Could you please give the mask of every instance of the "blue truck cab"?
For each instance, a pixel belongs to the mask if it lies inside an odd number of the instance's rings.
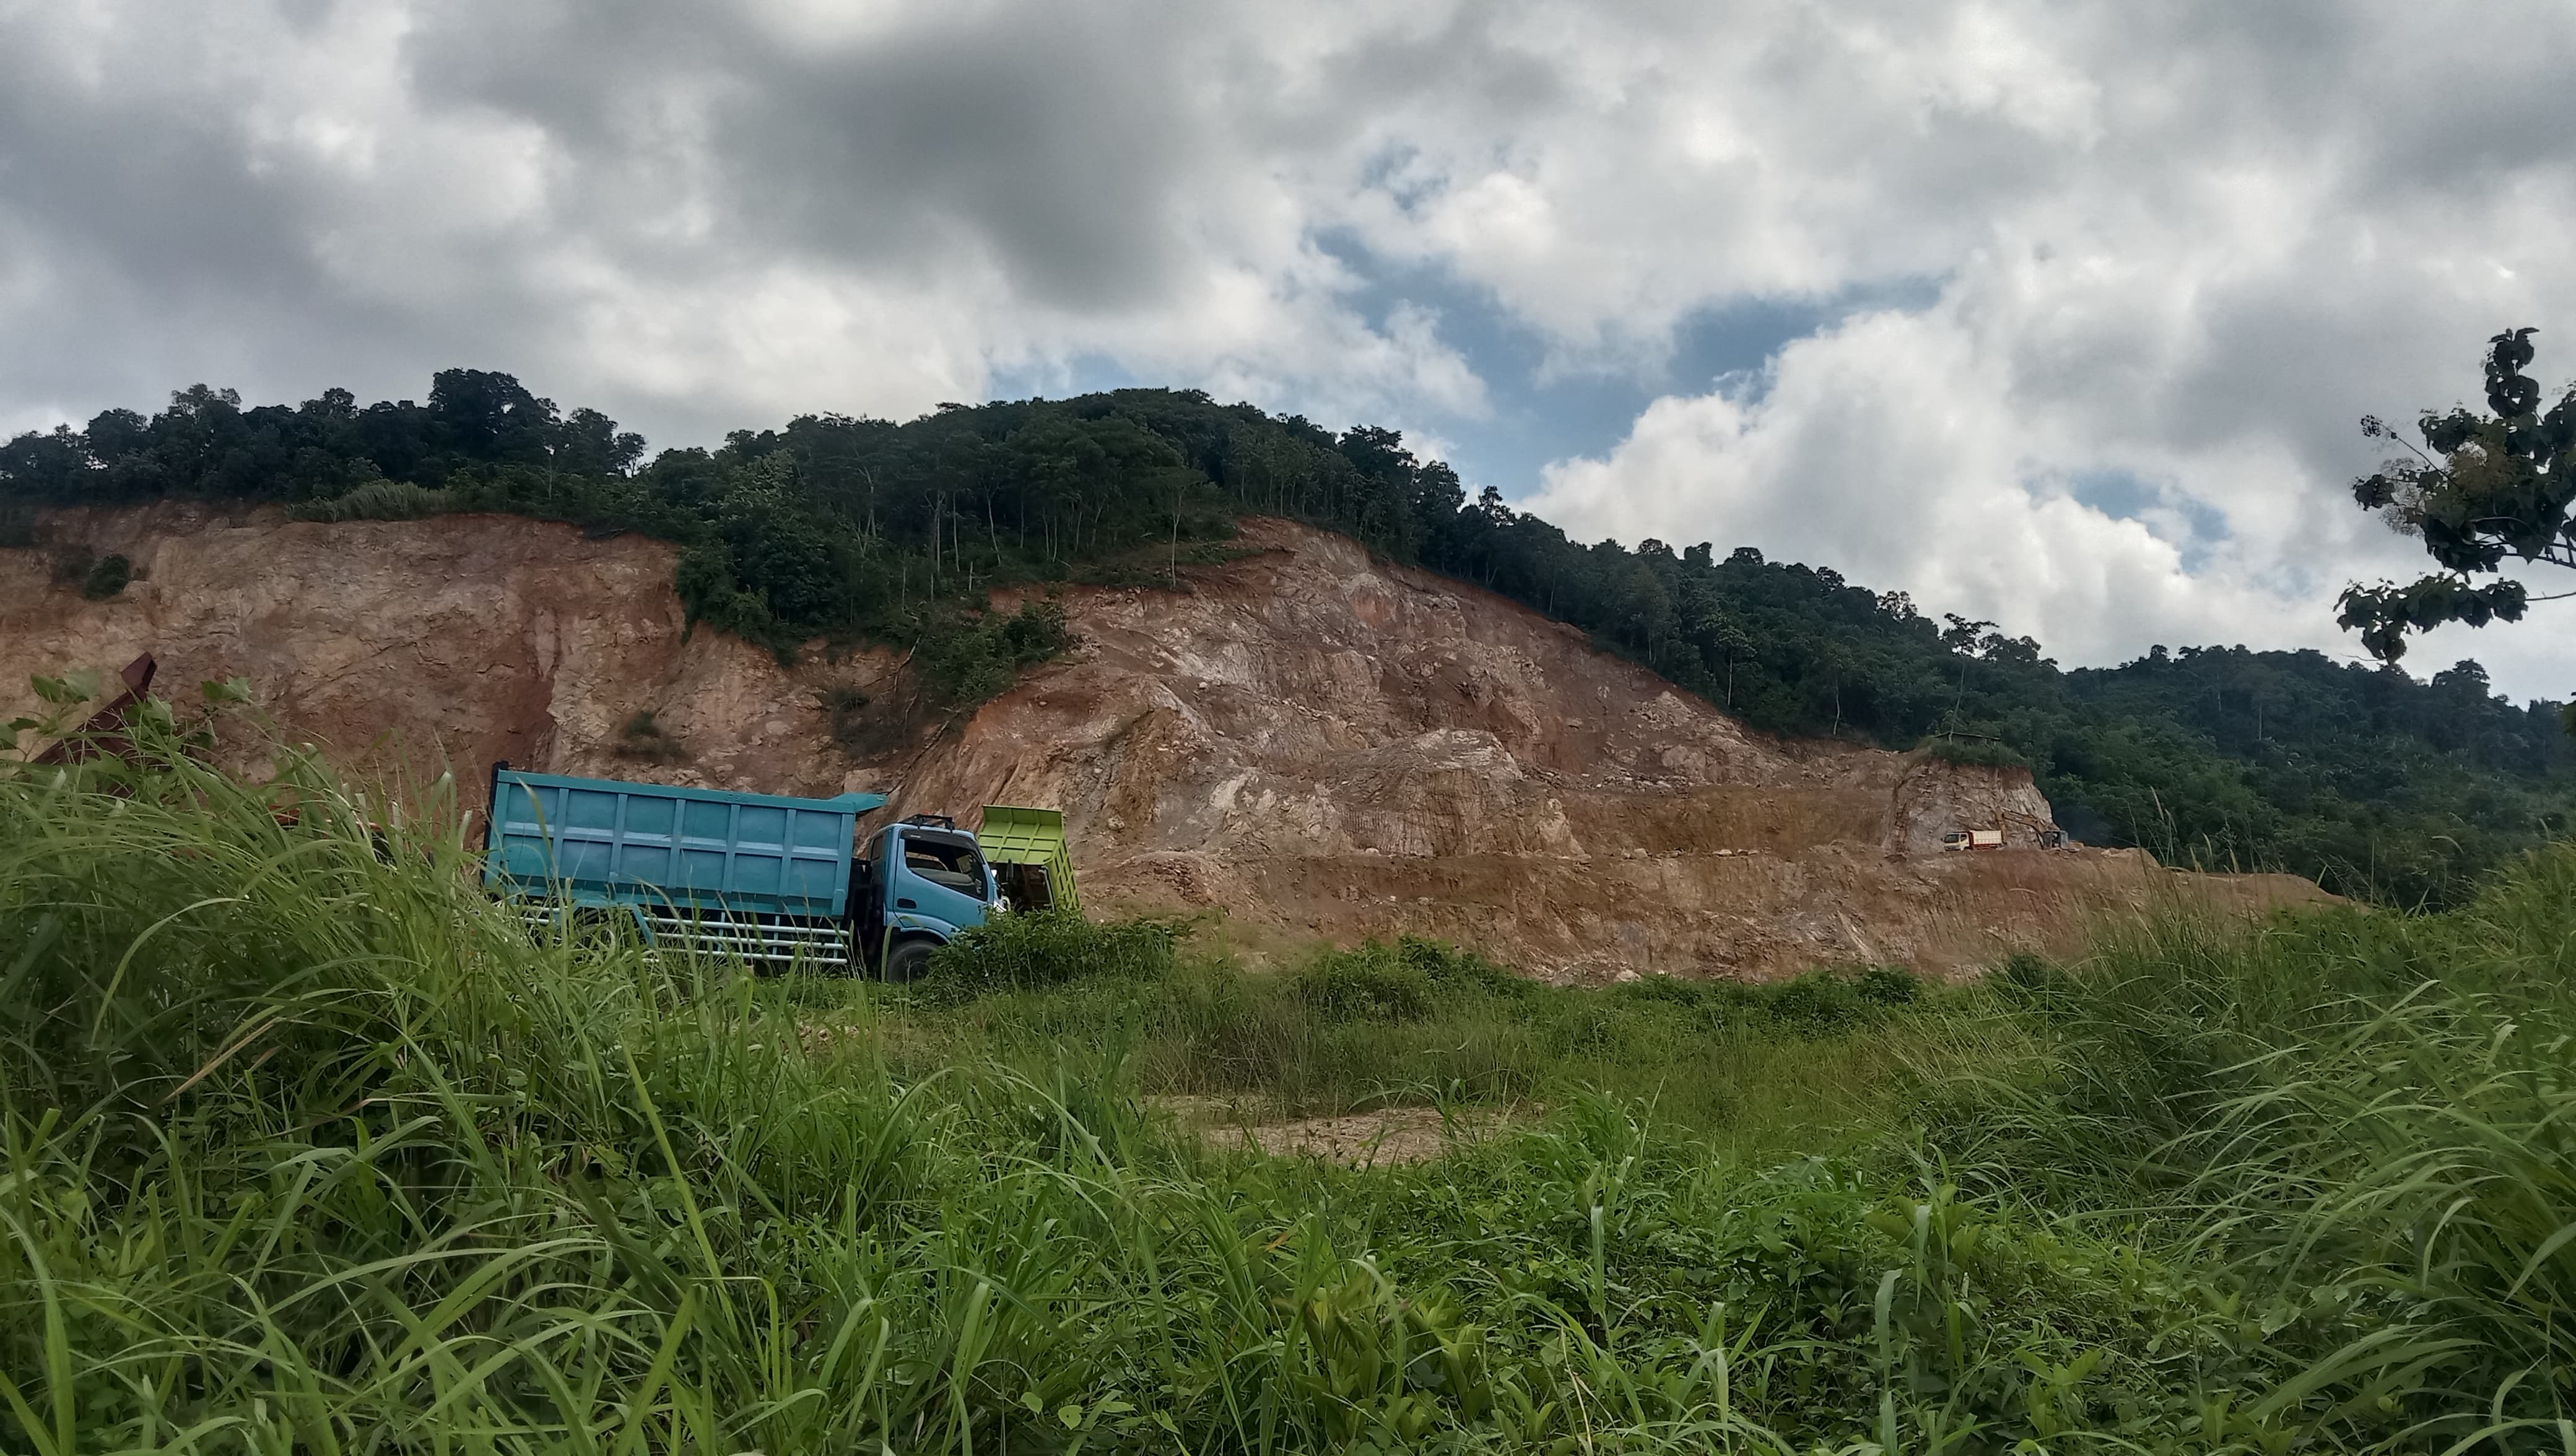
[[[857,862],[853,879],[854,931],[863,942],[864,961],[890,980],[913,980],[924,967],[931,952],[1002,906],[996,873],[974,835],[961,830],[946,816],[916,815],[874,833]]]
[[[996,876],[977,840],[943,817],[920,815],[873,833],[860,853],[856,822],[888,801],[882,794],[850,793],[824,800],[533,773],[495,764],[485,839],[484,883],[494,893],[528,904],[532,918],[552,920],[578,909],[630,916],[648,941],[742,960],[761,967],[876,972],[903,980],[918,975],[934,950],[1002,904]]]

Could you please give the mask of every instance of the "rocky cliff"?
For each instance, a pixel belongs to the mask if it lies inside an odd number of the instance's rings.
[[[2039,849],[2049,810],[2024,773],[1756,734],[1558,624],[1470,586],[1377,562],[1352,541],[1281,522],[1248,523],[1240,560],[1183,571],[1177,589],[1069,588],[1061,596],[1080,646],[966,719],[912,734],[848,733],[847,704],[901,687],[891,654],[808,655],[795,669],[722,634],[684,631],[667,545],[494,515],[326,525],[170,504],[139,512],[57,514],[42,524],[50,544],[131,557],[139,579],[104,603],[57,584],[47,550],[0,551],[0,708],[17,709],[30,673],[114,668],[146,648],[159,655],[166,688],[243,675],[286,729],[370,770],[451,762],[471,804],[494,758],[555,771],[806,793],[887,787],[897,813],[1005,802],[1064,808],[1088,900],[1099,905],[1210,910],[1250,949],[1414,931],[1463,941],[1539,974],[1590,977],[1646,972],[1762,975],[1857,959],[1954,970],[2016,945],[2062,942],[2092,916],[2179,892],[2253,904],[2316,893],[2297,879],[2168,877],[2135,852]],[[1942,835],[1973,826],[2005,829],[2003,851],[1943,852]]]

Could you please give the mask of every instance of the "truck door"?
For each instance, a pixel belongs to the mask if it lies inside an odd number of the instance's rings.
[[[992,882],[974,838],[961,832],[899,826],[889,832],[887,851],[877,869],[885,881],[886,916],[898,934],[907,929],[925,930],[946,940],[960,929],[982,923]]]

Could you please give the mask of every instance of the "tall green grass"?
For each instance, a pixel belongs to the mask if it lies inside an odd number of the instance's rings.
[[[539,936],[478,893],[453,817],[357,799],[307,759],[253,788],[172,753],[0,781],[0,1442],[28,1451],[2014,1451],[2568,1450],[2567,952],[2576,864],[2552,856],[2443,921],[2335,914],[2244,931],[2178,922],[2140,933],[2078,966],[2021,964],[1989,990],[1907,1002],[1891,981],[1821,980],[1776,1000],[1660,983],[1601,993],[1524,986],[1437,947],[1379,947],[1267,981],[1192,961],[1025,989],[886,995],[843,984],[753,980],[593,931]],[[1318,1107],[1447,1086],[1474,1065],[1526,1068],[1546,1116],[1427,1165],[1367,1172],[1204,1149],[1158,1120],[1140,1094],[1212,1077]],[[1806,1063],[1883,1073],[1892,1093],[1778,1103],[1746,1141],[1744,1104],[1691,1090]],[[1493,1054],[1447,1053],[1477,1027]]]
[[[2251,929],[2176,917],[2116,934],[2074,973],[2025,959],[2006,967],[1999,990],[2014,1014],[2047,1029],[2049,1052],[2012,1076],[1965,1081],[1933,1130],[1990,1191],[2188,1230],[2198,1258],[2225,1271],[2274,1338],[2307,1351],[2307,1364],[2272,1401],[2322,1406],[2321,1421],[2346,1435],[2434,1449],[2479,1439],[2524,1449],[2576,1450],[2576,855],[2562,847],[2524,861],[2458,913],[2409,919],[2354,909],[2313,913]]]
[[[1413,938],[1320,953],[1285,973],[1248,972],[1230,959],[1176,951],[1172,926],[1151,922],[1091,927],[1062,917],[1012,917],[944,952],[922,985],[897,991],[842,982],[803,996],[815,1029],[873,1037],[900,1069],[918,1072],[967,1061],[1043,1069],[1079,1050],[1141,1094],[1234,1101],[1248,1116],[1289,1118],[1431,1103],[1524,1111],[1597,1090],[1651,1110],[1656,1120],[1716,1139],[1738,1154],[1848,1142],[1885,1132],[1920,1079],[2017,1053],[2016,1032],[1892,967],[1808,975],[1766,986],[1654,976],[1604,988],[1551,986],[1526,979],[1471,953]]]

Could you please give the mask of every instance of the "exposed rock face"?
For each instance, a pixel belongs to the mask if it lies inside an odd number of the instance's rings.
[[[1378,562],[1349,540],[1274,521],[1246,526],[1257,556],[1184,574],[1180,591],[1074,588],[1062,598],[1083,646],[936,738],[858,761],[832,742],[821,691],[888,681],[887,655],[782,669],[768,653],[710,631],[684,635],[668,546],[499,516],[331,525],[161,508],[49,519],[52,536],[130,555],[143,578],[105,604],[52,585],[39,552],[0,552],[0,703],[14,707],[29,673],[115,667],[146,647],[160,655],[167,687],[244,674],[289,729],[364,764],[435,753],[456,764],[471,803],[493,758],[558,771],[804,793],[895,788],[895,813],[1017,802],[1065,809],[1087,898],[1098,905],[1219,909],[1249,945],[1415,931],[1463,941],[1539,974],[1773,973],[1865,959],[1947,970],[2072,933],[2086,917],[2173,892],[2175,882],[2135,852],[2038,850],[2049,810],[2024,773],[1757,734],[1538,615],[1468,586]],[[2317,893],[2300,880],[2254,877],[2191,884],[2248,903]],[[2003,827],[2011,849],[1944,853],[1944,833]]]
[[[184,698],[200,680],[248,676],[262,704],[296,735],[366,765],[453,763],[460,779],[478,785],[496,758],[549,771],[647,777],[798,793],[836,793],[847,764],[833,761],[813,699],[763,650],[715,632],[685,633],[669,546],[632,536],[590,541],[571,528],[503,516],[461,516],[414,522],[294,523],[272,510],[221,510],[178,503],[145,511],[57,514],[44,523],[50,536],[131,557],[139,578],[113,600],[90,603],[50,581],[44,552],[0,550],[0,704],[13,710],[28,697],[27,675],[85,667],[109,672],[147,648],[161,660],[160,693]],[[647,710],[664,736],[691,751],[685,763],[628,756],[651,745],[623,731]]]

